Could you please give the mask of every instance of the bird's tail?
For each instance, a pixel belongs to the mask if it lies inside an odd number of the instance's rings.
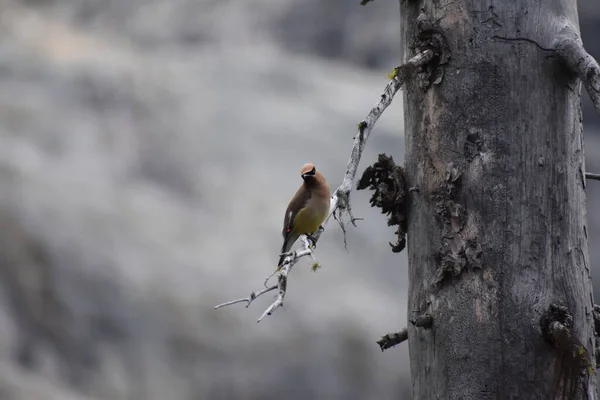
[[[281,253],[285,253],[289,252],[293,244],[297,239],[300,236],[292,232],[291,233],[287,235],[284,239],[280,254]],[[279,257],[278,268],[282,265],[286,256],[283,255]]]

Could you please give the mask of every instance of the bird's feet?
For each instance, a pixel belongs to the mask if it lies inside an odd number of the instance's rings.
[[[317,249],[316,248],[317,239],[312,235],[309,234],[305,236],[309,242],[309,248],[313,249]]]

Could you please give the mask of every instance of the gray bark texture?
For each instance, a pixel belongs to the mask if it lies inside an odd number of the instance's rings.
[[[582,365],[594,354],[593,303],[587,243],[584,162],[580,79],[556,49],[562,32],[579,33],[576,0],[513,0],[509,1],[439,0],[402,0],[400,6],[405,60],[415,55],[425,43],[439,43],[439,37],[445,39],[447,62],[421,74],[426,78],[407,81],[404,96],[406,147],[405,165],[407,185],[419,189],[410,193],[408,206],[409,320],[429,313],[434,323],[429,327],[407,324],[414,400],[461,399],[578,399],[595,398],[595,376]],[[553,336],[568,342],[562,349]],[[429,23],[417,23],[425,14]],[[553,334],[558,326],[565,335]],[[574,348],[586,353],[579,358]]]

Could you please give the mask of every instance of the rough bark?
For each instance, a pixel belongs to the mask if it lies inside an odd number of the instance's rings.
[[[515,0],[498,2],[465,0],[404,0],[400,2],[405,60],[412,56],[432,32],[445,36],[451,59],[426,82],[408,81],[404,95],[406,150],[405,166],[407,185],[420,188],[408,194],[409,318],[429,313],[434,322],[429,329],[407,324],[414,400],[449,399],[521,399],[588,398],[588,371],[572,371],[567,380],[577,391],[569,394],[561,357],[570,352],[557,351],[548,335],[557,326],[570,330],[566,336],[583,345],[588,354],[594,354],[593,303],[587,244],[583,139],[579,79],[555,50],[557,35],[568,25],[579,32],[576,0]],[[568,312],[568,323],[550,320],[543,328],[540,320],[555,304]],[[433,22],[428,28],[416,22],[422,12]]]

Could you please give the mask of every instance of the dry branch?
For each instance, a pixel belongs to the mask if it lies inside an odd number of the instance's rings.
[[[398,332],[391,334],[386,334],[379,340],[377,342],[381,349],[383,351],[390,348],[395,346],[407,340],[408,338],[408,331],[406,327]]]
[[[278,289],[278,293],[274,301],[265,311],[257,321],[258,324],[266,315],[270,315],[274,310],[280,306],[283,306],[283,300],[285,296],[287,287],[287,277],[292,268],[299,260],[301,258],[308,255],[313,256],[309,241],[306,236],[302,236],[300,240],[303,246],[302,250],[293,252],[286,257],[281,267],[277,272],[279,273],[277,284],[270,287],[267,287],[257,292],[251,292],[249,297],[235,300],[220,304],[214,307],[214,309],[218,309],[227,306],[239,303],[246,302],[246,309],[258,297],[273,290]],[[268,280],[273,274],[266,279],[265,286]],[[313,257],[314,262],[316,262]]]
[[[566,63],[573,73],[574,73],[582,80],[591,99],[597,111],[600,112],[600,67],[597,61],[584,49],[583,44],[578,33],[570,24],[566,24],[557,36],[554,44],[554,48],[557,53]]]
[[[218,305],[213,308],[215,309],[219,309],[219,308],[239,303],[246,302],[246,308],[248,308],[251,303],[257,298],[261,295],[276,289],[278,285],[274,285],[276,286],[269,287],[262,290],[258,292],[251,292],[251,294],[246,298],[242,298],[224,303]]]
[[[346,242],[345,228],[342,218],[344,212],[348,214],[350,221],[354,226],[357,219],[353,216],[350,205],[350,194],[353,188],[358,167],[368,138],[376,122],[384,111],[392,102],[394,96],[408,78],[412,76],[414,72],[432,60],[435,54],[432,50],[426,49],[412,58],[405,64],[395,69],[391,81],[387,84],[379,101],[371,110],[365,119],[358,124],[358,132],[355,138],[345,174],[341,184],[334,192],[331,198],[329,214],[319,230],[313,237],[316,244],[331,216],[338,221],[344,233],[344,242]],[[278,289],[278,294],[275,300],[264,312],[257,322],[261,321],[266,315],[270,315],[277,307],[282,306],[287,287],[287,276],[292,267],[300,258],[309,255],[313,258],[315,265],[318,265],[314,259],[313,252],[306,237],[302,235],[301,240],[304,247],[301,251],[292,252],[285,259],[281,268],[267,278],[266,284],[273,275],[278,275],[278,284],[256,292],[252,292],[249,297],[231,301],[215,306],[216,309],[230,305],[245,302],[247,308],[259,295]]]
[[[585,177],[588,179],[595,180],[600,180],[600,174],[589,173],[585,173]]]
[[[365,119],[358,124],[358,134],[355,136],[353,146],[342,183],[335,191],[331,199],[330,213],[324,224],[325,225],[332,215],[341,222],[341,212],[345,211],[349,213],[350,220],[353,224],[356,219],[352,216],[349,199],[351,191],[354,185],[357,169],[365,146],[369,136],[376,122],[384,111],[392,102],[393,98],[406,80],[413,74],[415,70],[431,61],[434,56],[434,52],[428,49],[418,54],[412,58],[405,64],[395,69],[392,80],[387,84],[379,102],[371,110]]]

